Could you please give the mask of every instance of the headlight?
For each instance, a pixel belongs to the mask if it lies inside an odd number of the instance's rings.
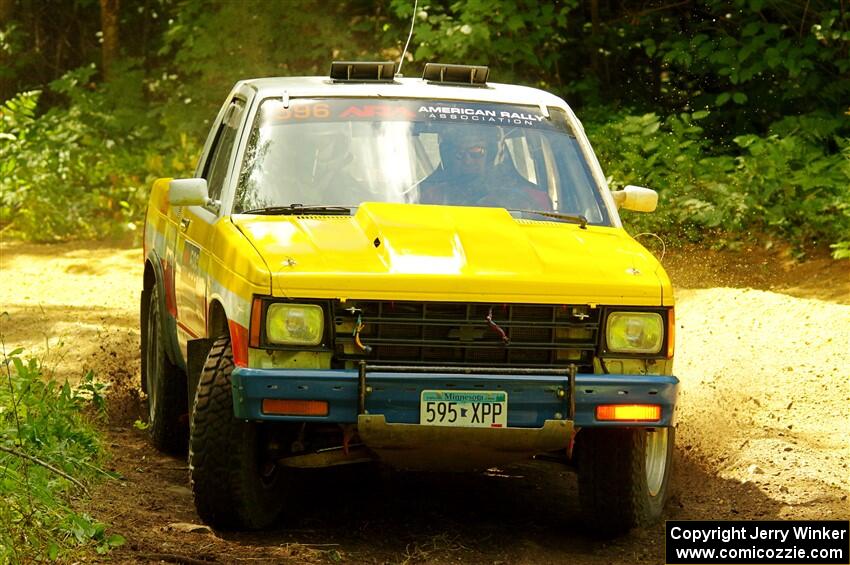
[[[611,312],[608,317],[606,329],[606,339],[608,350],[612,352],[625,353],[637,353],[652,354],[657,353],[661,350],[664,334],[663,321],[660,314],[649,312]]]
[[[268,306],[266,314],[266,338],[269,343],[288,345],[318,345],[321,341],[323,336],[324,314],[322,307],[317,305],[303,305],[283,303],[273,303]]]

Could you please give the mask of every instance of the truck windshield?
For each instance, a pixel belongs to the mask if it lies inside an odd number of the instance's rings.
[[[538,107],[489,103],[399,99],[294,99],[285,104],[278,98],[263,100],[251,129],[241,166],[233,209],[234,213],[299,204],[306,206],[345,206],[354,208],[362,202],[377,202],[502,207],[514,210],[537,210],[585,217],[590,224],[609,225],[610,219],[583,154],[562,110],[550,109],[550,118],[544,117]],[[540,220],[548,218],[539,216],[528,216]]]

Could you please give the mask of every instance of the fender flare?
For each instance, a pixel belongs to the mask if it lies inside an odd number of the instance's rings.
[[[207,356],[219,334],[219,330],[225,332],[229,337],[230,333],[227,314],[223,303],[218,296],[211,298],[208,305],[207,326],[207,338],[192,339],[187,342],[187,351],[186,368],[188,397],[190,401],[190,412],[200,378]]]
[[[159,288],[160,326],[164,331],[166,338],[165,349],[170,361],[185,371],[186,364],[180,353],[177,331],[176,319],[167,311],[164,281],[164,275],[161,261],[156,251],[152,249],[145,260],[146,264],[150,264],[154,275],[154,283]],[[145,305],[151,290],[147,285],[143,283],[142,297],[140,304],[142,320],[147,316]]]

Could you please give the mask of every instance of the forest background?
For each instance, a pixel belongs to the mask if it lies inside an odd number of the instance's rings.
[[[567,99],[582,119],[613,189],[629,184],[647,185],[660,193],[658,213],[625,216],[628,230],[655,231],[672,242],[692,241],[733,248],[746,242],[764,245],[788,244],[797,257],[830,247],[834,258],[850,258],[850,3],[845,0],[667,0],[459,1],[421,0],[416,8],[414,36],[402,72],[417,77],[426,61],[490,65],[492,81],[521,83],[550,90]],[[414,0],[285,0],[0,0],[0,234],[39,241],[120,236],[139,232],[149,188],[154,178],[191,176],[210,122],[234,82],[246,77],[327,74],[331,60],[398,60],[414,13]]]

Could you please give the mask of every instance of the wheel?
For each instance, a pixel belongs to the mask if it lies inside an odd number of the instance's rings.
[[[142,371],[143,389],[148,395],[148,430],[153,444],[159,450],[175,454],[185,453],[188,441],[188,422],[186,417],[188,405],[185,378],[183,372],[169,360],[165,348],[161,321],[158,286],[154,285],[149,295],[146,326],[143,330],[143,358]]]
[[[639,429],[589,428],[581,431],[577,436],[578,478],[580,500],[585,522],[593,533],[604,535],[619,535],[636,526],[648,526],[660,520],[668,496],[675,431],[671,428]]]
[[[196,510],[203,521],[214,527],[224,529],[261,529],[273,523],[280,513],[284,501],[285,471],[270,458],[265,458],[266,432],[262,423],[247,422],[234,418],[231,387],[231,374],[234,367],[232,351],[229,337],[223,337],[216,340],[207,358],[198,385],[192,413],[189,454],[189,467]]]

